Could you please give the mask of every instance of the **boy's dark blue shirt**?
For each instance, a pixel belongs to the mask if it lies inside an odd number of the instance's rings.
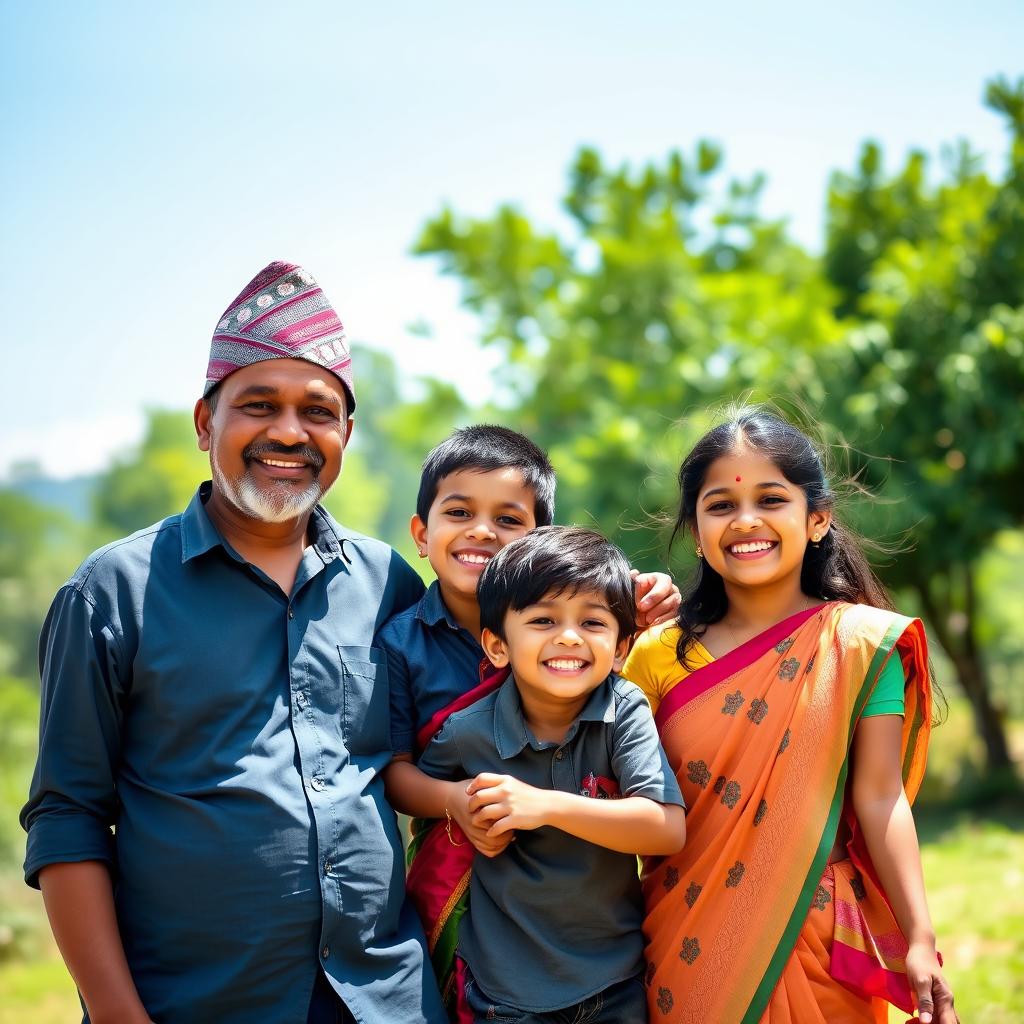
[[[435,581],[417,603],[392,618],[378,634],[378,643],[386,651],[391,695],[391,742],[394,753],[413,753],[417,732],[436,713],[479,683],[479,667],[485,653],[472,633],[457,624],[441,597],[439,582]]]

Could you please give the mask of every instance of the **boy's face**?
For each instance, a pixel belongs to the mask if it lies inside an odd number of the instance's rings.
[[[425,524],[416,514],[410,523],[412,536],[421,552],[425,552],[439,580],[442,593],[451,604],[451,598],[475,601],[478,579],[489,560],[503,547],[536,527],[535,496],[518,469],[509,468],[490,471],[462,470],[451,473],[440,480]]]
[[[567,592],[545,595],[541,601],[518,611],[510,610],[504,619],[505,640],[487,630],[483,631],[482,646],[490,659],[498,668],[510,663],[525,705],[563,706],[574,705],[580,710],[591,692],[614,670],[619,671],[628,649],[628,637],[619,638],[619,627],[604,595],[594,591],[580,591],[571,595]]]

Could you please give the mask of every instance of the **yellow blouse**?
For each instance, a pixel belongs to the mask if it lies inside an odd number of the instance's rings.
[[[652,712],[656,712],[661,701],[676,684],[697,669],[715,660],[699,641],[692,641],[687,665],[681,665],[676,656],[676,648],[681,632],[677,624],[672,621],[647,630],[637,638],[623,668],[622,675],[642,689],[651,705]]]
[[[698,640],[691,641],[689,663],[686,667],[677,660],[676,649],[681,631],[673,621],[647,630],[638,637],[623,667],[622,675],[642,689],[655,714],[661,701],[676,684],[698,669],[716,660]],[[904,691],[905,679],[900,658],[893,655],[886,663],[862,713],[863,718],[890,714],[905,715]]]

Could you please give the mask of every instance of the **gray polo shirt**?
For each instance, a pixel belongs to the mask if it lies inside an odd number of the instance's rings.
[[[469,909],[460,925],[460,950],[480,987],[491,999],[536,1012],[567,1007],[641,971],[643,904],[635,857],[594,845],[553,827],[519,831],[515,840],[498,858],[475,857]],[[684,801],[660,744],[648,703],[636,685],[612,675],[594,691],[561,745],[536,740],[525,722],[517,688],[512,678],[491,694],[450,718],[419,761],[420,768],[434,777],[459,780],[485,772],[505,773],[538,788],[602,797],[641,796],[663,803],[682,805]]]

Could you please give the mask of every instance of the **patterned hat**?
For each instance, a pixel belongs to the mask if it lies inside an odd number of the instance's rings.
[[[213,334],[204,397],[232,372],[250,364],[276,358],[294,358],[307,360],[332,371],[344,385],[350,415],[355,407],[352,362],[341,321],[311,274],[297,265],[276,261],[271,263],[254,277],[222,315]]]

